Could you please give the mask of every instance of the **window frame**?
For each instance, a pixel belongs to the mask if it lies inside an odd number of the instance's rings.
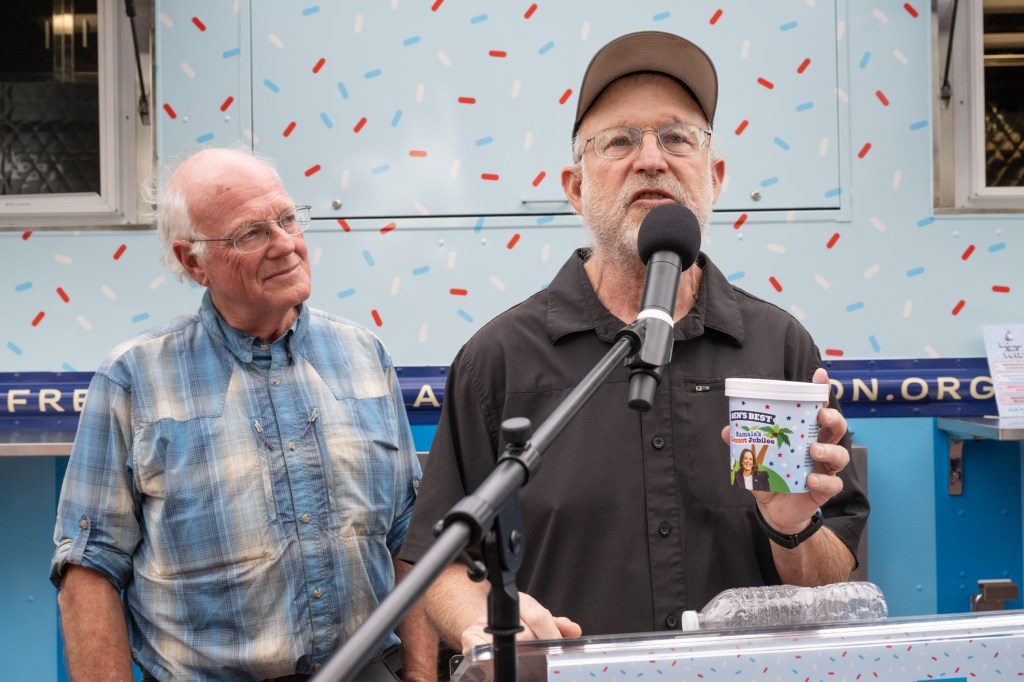
[[[155,167],[152,114],[148,126],[142,123],[137,108],[138,92],[133,41],[128,19],[118,11],[118,0],[99,0],[97,4],[98,78],[100,185],[100,192],[9,195],[0,195],[0,231],[55,229],[99,229],[145,227],[141,214],[147,208],[139,196],[139,180],[151,175]],[[152,1],[141,2],[136,21],[144,74],[151,83],[148,66],[151,29]],[[153,92],[148,82],[146,91]]]
[[[934,139],[934,205],[937,213],[1007,213],[1024,212],[1024,187],[991,187],[987,185],[986,172],[984,41],[984,0],[966,0],[959,4],[949,68],[951,98],[946,104],[941,93],[950,35],[952,0],[939,0],[936,5],[933,33]]]

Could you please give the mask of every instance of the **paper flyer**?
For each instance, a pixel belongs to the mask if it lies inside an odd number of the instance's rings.
[[[998,411],[1000,418],[1024,418],[1024,324],[1010,324],[1008,325],[983,325],[983,338]]]

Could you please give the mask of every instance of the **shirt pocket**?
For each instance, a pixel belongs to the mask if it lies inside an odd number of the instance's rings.
[[[270,525],[274,517],[267,447],[258,438],[253,425],[228,429],[222,417],[205,417],[184,421],[164,419],[137,427],[133,451],[136,485],[141,497],[146,544],[142,549],[157,573],[166,577],[182,576],[265,559],[273,554]]]
[[[721,430],[729,424],[728,400],[724,392],[724,378],[702,380],[689,380],[672,388],[675,392],[673,403],[677,410],[674,420],[677,425],[676,438],[681,438],[682,446],[676,449],[680,454],[677,465],[680,469],[680,479],[684,495],[694,495],[709,509],[748,509],[754,499],[748,490],[731,485],[729,447],[721,438]]]
[[[314,422],[317,442],[329,481],[329,496],[334,526],[344,536],[386,536],[392,527],[395,517],[395,502],[400,492],[398,485],[400,448],[396,431],[396,417],[392,400],[389,394],[379,397],[338,399],[327,414],[320,408],[321,417]]]

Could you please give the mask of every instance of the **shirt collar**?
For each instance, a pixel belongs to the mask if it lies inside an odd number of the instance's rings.
[[[555,276],[546,292],[547,302],[546,331],[552,344],[569,334],[592,330],[604,341],[613,342],[617,333],[624,325],[601,304],[584,269],[584,264],[591,254],[590,248],[582,248],[575,251]],[[685,340],[702,335],[706,329],[712,329],[732,337],[740,346],[744,343],[745,331],[735,291],[724,275],[705,254],[700,253],[697,262],[703,270],[697,301],[689,313],[675,324],[674,335],[675,340]]]
[[[245,333],[230,326],[219,314],[213,304],[209,291],[204,294],[199,312],[202,323],[207,332],[222,343],[226,348],[242,362],[247,363],[252,361],[254,347],[260,343],[256,337]],[[284,343],[290,359],[292,354],[291,349],[297,347],[304,337],[308,327],[309,311],[307,306],[299,303],[300,313],[289,331],[273,343]]]

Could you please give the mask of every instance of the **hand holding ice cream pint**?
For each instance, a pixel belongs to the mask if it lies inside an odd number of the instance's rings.
[[[730,483],[738,488],[776,492],[802,492],[807,490],[806,477],[814,468],[808,447],[818,439],[817,413],[828,401],[829,385],[764,379],[726,378],[725,393],[729,399],[730,433]]]

